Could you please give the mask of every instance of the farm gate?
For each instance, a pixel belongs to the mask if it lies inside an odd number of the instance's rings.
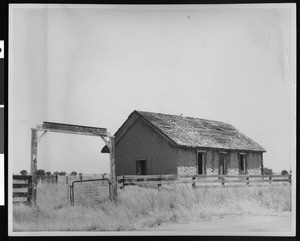
[[[111,184],[110,180],[106,178],[105,178],[100,179],[77,180],[73,181],[71,185],[69,185],[69,196],[71,205],[74,207],[75,203],[81,205],[92,205],[101,203],[111,198]]]

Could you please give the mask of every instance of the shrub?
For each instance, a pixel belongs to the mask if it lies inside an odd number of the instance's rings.
[[[287,175],[288,173],[288,171],[286,170],[282,170],[281,175]]]
[[[29,173],[25,170],[22,170],[20,171],[21,175],[27,175]]]
[[[37,172],[37,176],[40,177],[44,177],[45,175],[45,170],[41,169],[38,169]]]
[[[264,167],[263,170],[263,175],[273,175],[273,173],[272,169],[270,169],[266,167]]]

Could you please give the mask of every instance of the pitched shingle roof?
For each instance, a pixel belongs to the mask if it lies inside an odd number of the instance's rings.
[[[231,125],[223,122],[203,119],[190,117],[186,117],[175,115],[156,113],[141,111],[133,111],[138,113],[141,117],[160,132],[179,146],[188,147],[196,147],[215,148],[222,149],[239,150],[260,151],[265,152],[266,150],[261,146],[248,137],[243,134]]]

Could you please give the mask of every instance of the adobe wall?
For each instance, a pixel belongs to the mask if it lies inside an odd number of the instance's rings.
[[[194,149],[185,149],[181,148],[178,150],[177,173],[180,175],[192,175],[198,173],[197,167],[197,163],[196,150]],[[219,173],[219,151],[215,150],[206,150],[206,175],[215,175]],[[248,170],[248,175],[261,175],[261,163],[262,157],[261,153],[255,152],[251,152],[247,154]],[[231,151],[226,155],[228,168],[228,172],[227,175],[239,175],[239,162],[238,157],[239,151]]]
[[[158,174],[172,174],[177,172],[176,168],[177,148],[173,147],[166,139],[155,132],[152,127],[145,124],[143,120],[139,119],[135,123],[127,132],[123,137],[116,145],[116,175],[136,175],[136,161],[145,159],[147,164],[147,175]]]
[[[261,170],[262,166],[262,157],[263,157],[261,152],[252,152],[248,154],[249,161],[248,162],[248,175],[262,175]]]
[[[180,175],[193,175],[197,173],[196,154],[196,153],[195,149],[188,149],[178,148],[177,170],[176,173]]]

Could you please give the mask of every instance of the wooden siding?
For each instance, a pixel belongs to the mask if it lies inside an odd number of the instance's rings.
[[[123,137],[130,129],[135,123],[139,118],[139,117],[136,113],[132,113],[128,118],[118,130],[115,134],[116,139],[115,140],[115,145],[117,146],[118,143]]]
[[[136,161],[141,160],[146,160],[147,168],[147,175],[158,174],[168,174],[177,172],[176,168],[177,160],[177,149],[169,143],[166,139],[159,135],[154,131],[152,127],[148,126],[142,119],[138,119],[130,128],[126,127],[127,131],[120,140],[119,139],[116,145],[116,171],[117,175],[136,175]]]

